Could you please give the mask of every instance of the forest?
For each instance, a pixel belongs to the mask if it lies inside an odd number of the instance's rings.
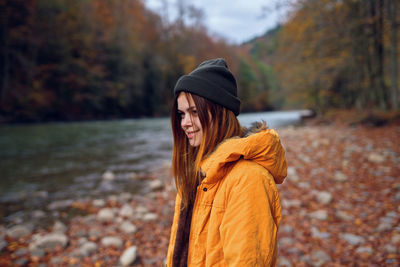
[[[305,108],[309,108],[322,113],[334,108],[365,110],[399,110],[398,59],[399,6],[397,1],[383,0],[304,0],[290,1],[290,10],[284,23],[263,35],[240,45],[233,45],[221,37],[210,34],[204,23],[204,15],[202,10],[186,4],[179,5],[179,18],[170,21],[146,8],[144,0],[85,0],[79,1],[57,0],[2,0],[0,4],[0,54],[0,123],[86,120],[167,116],[173,99],[172,89],[179,76],[190,71],[206,58],[224,57],[238,80],[239,96],[242,100],[242,112]]]

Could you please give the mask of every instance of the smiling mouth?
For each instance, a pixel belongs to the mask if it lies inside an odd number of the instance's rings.
[[[195,133],[199,132],[199,130],[196,131],[186,132],[187,137],[190,139],[192,139],[194,137]]]

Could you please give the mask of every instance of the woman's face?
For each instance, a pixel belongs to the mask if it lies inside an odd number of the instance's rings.
[[[192,97],[190,94],[186,94],[182,91],[177,98],[178,113],[181,119],[181,126],[187,137],[191,146],[196,147],[200,145],[202,138],[202,128],[196,107]]]

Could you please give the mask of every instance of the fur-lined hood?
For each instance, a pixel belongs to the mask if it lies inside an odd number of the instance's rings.
[[[205,178],[202,183],[209,184],[213,184],[217,182],[226,175],[236,162],[242,159],[253,161],[264,167],[274,178],[276,184],[281,184],[284,180],[287,174],[287,165],[285,157],[285,152],[278,135],[275,130],[269,129],[266,128],[265,124],[254,124],[253,127],[246,131],[243,138],[236,137],[228,139],[221,143],[210,156],[205,159],[202,163],[201,169],[205,176]]]

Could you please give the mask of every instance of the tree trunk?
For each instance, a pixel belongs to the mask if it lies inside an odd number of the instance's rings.
[[[399,106],[398,107],[399,102],[398,95],[398,77],[397,79],[398,71],[398,61],[397,56],[398,58],[397,41],[397,21],[396,17],[397,11],[397,1],[395,0],[393,1],[389,0],[387,5],[388,11],[388,16],[390,24],[391,31],[390,42],[390,47],[391,69],[390,77],[391,83],[391,105],[392,109],[397,110]]]

